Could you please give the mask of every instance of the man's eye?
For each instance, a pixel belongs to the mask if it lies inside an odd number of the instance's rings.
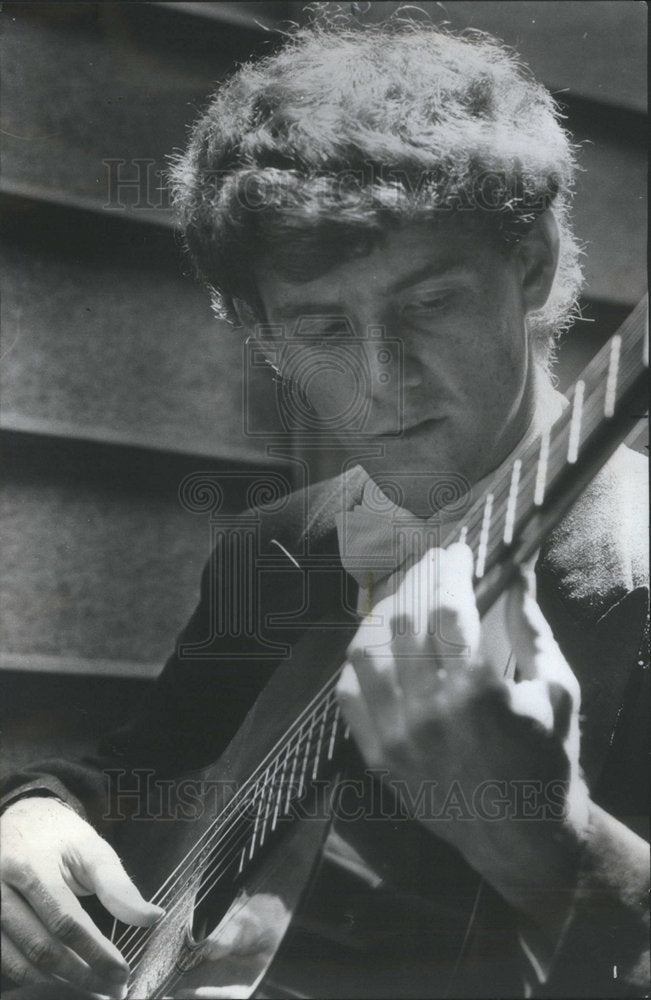
[[[438,297],[425,298],[415,301],[406,305],[404,309],[407,315],[424,316],[440,312],[445,308],[448,303],[448,296],[436,296]]]
[[[348,335],[350,331],[345,320],[341,319],[310,318],[306,317],[301,320],[298,325],[296,331],[298,336],[325,338],[329,337],[344,336]]]

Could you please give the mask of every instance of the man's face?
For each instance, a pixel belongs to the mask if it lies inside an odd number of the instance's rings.
[[[410,224],[394,230],[366,256],[340,264],[315,279],[302,282],[289,281],[268,270],[258,273],[258,287],[268,323],[282,327],[284,339],[301,345],[302,361],[294,371],[317,417],[339,438],[352,458],[359,450],[360,462],[370,474],[381,471],[383,480],[393,476],[402,487],[405,505],[424,516],[423,497],[429,491],[422,474],[454,472],[474,482],[497,466],[519,441],[532,416],[534,401],[533,363],[524,328],[525,310],[522,288],[522,267],[516,255],[509,257],[498,252],[485,231],[453,216],[435,222]],[[350,418],[360,391],[364,396],[363,439],[351,429]],[[361,457],[371,435],[373,445],[380,445],[381,457]],[[383,349],[380,333],[390,351]]]

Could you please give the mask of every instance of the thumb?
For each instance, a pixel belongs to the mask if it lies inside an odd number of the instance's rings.
[[[128,875],[114,850],[104,841],[100,841],[100,845],[90,855],[85,864],[86,881],[90,890],[94,891],[103,906],[116,918],[125,924],[147,927],[156,922],[165,912],[162,908],[146,901]]]
[[[506,619],[508,634],[522,679],[531,680],[539,679],[558,680],[565,674],[563,657],[554,638],[552,631],[540,608],[532,595],[532,588],[529,580],[523,573],[520,578],[508,591],[506,606]]]
[[[507,626],[513,650],[521,676],[525,680],[545,682],[549,698],[553,708],[556,728],[565,735],[572,721],[573,714],[578,713],[581,697],[579,684],[556,641],[550,626],[532,595],[526,577],[514,585],[509,592],[507,603]]]

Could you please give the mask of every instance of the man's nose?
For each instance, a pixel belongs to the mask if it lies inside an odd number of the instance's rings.
[[[412,349],[408,351],[406,349],[403,354],[403,383],[406,389],[416,389],[422,386],[426,383],[426,369],[420,357]]]
[[[368,315],[364,320],[364,339],[367,345],[367,355],[372,369],[376,385],[379,389],[383,386],[389,389],[390,382],[393,387],[399,379],[404,390],[419,388],[426,380],[426,370],[414,341],[405,335],[404,326],[399,320],[386,312],[377,315]]]

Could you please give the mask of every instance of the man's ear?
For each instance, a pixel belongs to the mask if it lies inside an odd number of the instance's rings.
[[[233,297],[231,301],[236,315],[239,327],[248,332],[247,341],[254,341],[266,359],[269,366],[279,375],[281,374],[278,364],[278,347],[276,339],[273,335],[273,327],[262,322],[260,316],[251,305],[241,299]]]
[[[233,296],[232,301],[233,308],[237,317],[238,325],[252,330],[260,321],[259,317],[255,313],[252,307],[242,299]]]
[[[559,236],[555,218],[551,210],[547,209],[537,219],[525,237],[519,243],[516,251],[521,267],[521,283],[526,313],[543,308],[549,295],[557,268],[559,252]]]

